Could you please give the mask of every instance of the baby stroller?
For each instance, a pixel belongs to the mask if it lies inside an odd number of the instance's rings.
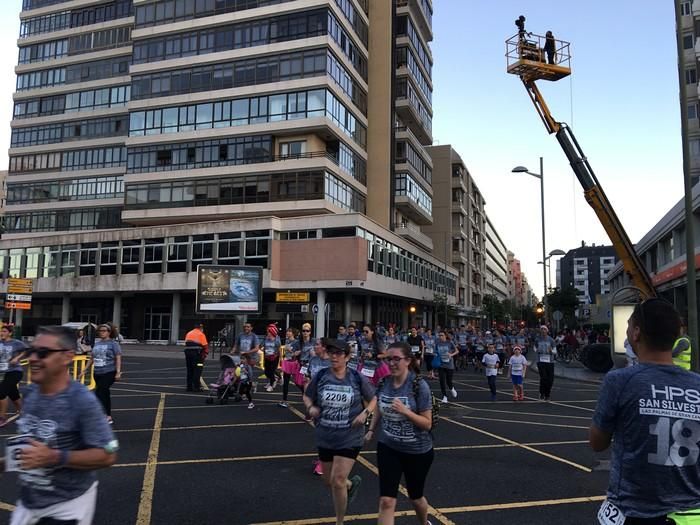
[[[219,358],[221,371],[215,383],[210,384],[209,396],[205,399],[205,404],[213,404],[216,399],[222,405],[227,403],[229,398],[233,395],[234,401],[240,401],[241,397],[238,393],[238,388],[240,373],[240,356],[234,355],[224,354]]]

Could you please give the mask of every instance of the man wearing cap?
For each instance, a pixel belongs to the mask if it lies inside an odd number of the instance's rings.
[[[208,353],[208,343],[205,335],[203,331],[203,325],[199,323],[185,335],[185,353],[187,372],[187,391],[193,391],[197,392],[202,391],[200,380],[203,368],[203,363]]]
[[[549,332],[547,327],[542,325],[540,329],[540,335],[536,337],[534,346],[538,359],[537,367],[540,378],[540,400],[549,401],[554,380],[554,357],[556,345],[555,341],[549,336]]]
[[[266,391],[269,392],[273,391],[277,383],[276,373],[279,363],[281,342],[278,336],[278,329],[275,324],[270,323],[267,328],[267,333],[262,345],[264,354],[264,372],[269,382]]]

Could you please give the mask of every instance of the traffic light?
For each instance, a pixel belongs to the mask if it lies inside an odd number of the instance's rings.
[[[416,313],[417,309],[415,303],[410,303],[409,308],[409,313],[414,314]]]
[[[543,315],[544,311],[544,307],[543,303],[538,303],[535,309],[535,313],[539,316]]]

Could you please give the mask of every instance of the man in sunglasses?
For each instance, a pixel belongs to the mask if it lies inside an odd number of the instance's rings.
[[[608,449],[613,438],[610,478],[606,499],[597,514],[600,524],[624,523],[628,525],[697,524],[700,517],[700,448],[700,376],[674,365],[672,355],[673,345],[680,332],[680,317],[672,305],[664,300],[655,298],[637,305],[628,321],[627,338],[638,358],[638,365],[612,371],[607,374],[601,389],[589,436],[590,445],[596,452]]]
[[[7,439],[8,457],[7,471],[17,471],[20,485],[20,497],[11,519],[11,525],[25,525],[39,523],[88,525],[92,523],[97,493],[97,482],[95,470],[114,465],[118,444],[105,418],[100,404],[84,385],[71,379],[69,369],[77,346],[74,331],[63,326],[42,327],[27,352],[32,381],[26,392],[22,413],[17,423],[19,435]]]

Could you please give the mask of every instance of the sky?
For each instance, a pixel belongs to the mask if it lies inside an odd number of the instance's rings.
[[[555,83],[538,83],[556,120],[569,123],[632,241],[637,242],[683,195],[682,153],[673,1],[591,0],[584,2],[556,2],[549,0],[434,0],[432,55],[434,60],[433,135],[435,144],[450,144],[459,152],[486,200],[486,211],[508,249],[516,254],[537,296],[542,292],[540,204],[539,181],[527,175],[510,173],[513,167],[522,165],[537,173],[540,156],[544,157],[546,248],[568,250],[585,243],[610,244],[605,233],[588,204],[554,136],[548,136],[518,77],[506,74],[505,40],[516,33],[514,21],[521,13],[527,17],[526,28],[540,35],[551,29],[556,37],[571,42],[572,76]],[[0,1],[0,89],[0,128],[0,166],[6,166],[9,143],[21,0]]]

